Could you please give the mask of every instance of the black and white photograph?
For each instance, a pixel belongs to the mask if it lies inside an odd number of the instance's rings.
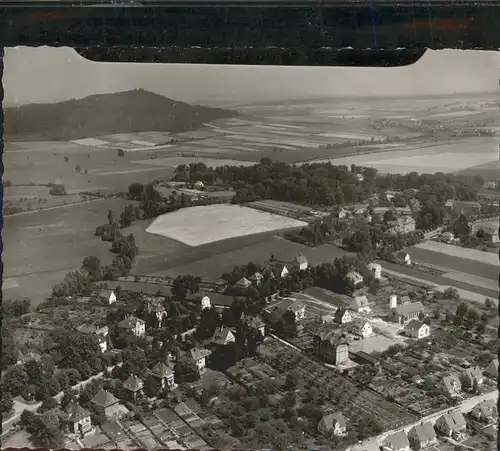
[[[4,66],[3,282],[1,380],[2,448],[133,449],[227,449],[385,451],[497,450],[498,284],[500,173],[500,55],[496,51],[428,50],[416,64],[393,68],[241,66],[91,62],[68,47],[6,48]]]

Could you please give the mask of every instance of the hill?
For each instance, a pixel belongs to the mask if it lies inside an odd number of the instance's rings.
[[[238,113],[230,110],[192,105],[172,100],[144,90],[135,90],[118,93],[88,96],[84,98],[49,104],[31,104],[5,109],[5,138],[29,141],[39,140],[52,141],[60,141],[79,139],[117,133],[129,133],[145,131],[182,132],[195,129],[208,122],[222,118],[235,117]]]

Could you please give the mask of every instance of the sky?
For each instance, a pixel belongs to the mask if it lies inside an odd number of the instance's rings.
[[[55,102],[84,97],[94,94],[110,93],[142,88],[173,99],[193,103],[226,106],[241,104],[256,104],[260,102],[325,97],[371,97],[463,94],[493,92],[499,89],[500,52],[452,50],[427,51],[419,61],[411,66],[386,68],[245,66],[113,63],[91,62],[80,56],[72,48],[30,47],[6,48],[4,61],[5,65],[3,79],[5,95],[4,106]]]

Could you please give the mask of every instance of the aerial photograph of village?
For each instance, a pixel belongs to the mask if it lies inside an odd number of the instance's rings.
[[[498,54],[454,51],[432,52],[412,67],[356,72],[356,68],[330,68],[308,78],[306,71],[264,73],[267,68],[173,68],[152,64],[92,63],[70,49],[6,48],[4,81],[5,143],[1,383],[2,447],[173,450],[241,449],[338,451],[497,450],[498,311],[500,164]]]

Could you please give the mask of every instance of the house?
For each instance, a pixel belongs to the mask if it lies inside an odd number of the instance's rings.
[[[360,320],[355,322],[352,328],[352,333],[362,338],[366,338],[372,335],[373,331],[372,327],[368,321],[362,320]]]
[[[211,339],[211,343],[217,345],[224,346],[235,342],[235,336],[231,330],[227,327],[221,326],[216,329],[212,338]]]
[[[337,215],[338,219],[344,219],[348,217],[348,211],[346,209],[342,208],[341,208],[338,213]]]
[[[297,322],[305,318],[305,306],[302,302],[297,300],[293,298],[287,298],[278,304],[275,308],[277,312],[281,315],[288,311],[293,312],[295,316],[295,321]]]
[[[367,268],[370,272],[375,280],[380,280],[382,276],[382,267],[380,264],[374,263],[372,262],[367,265]]]
[[[254,316],[244,315],[246,314],[242,313],[240,320],[248,329],[256,331],[260,333],[263,337],[265,336],[266,326],[262,319],[258,317]]]
[[[416,228],[416,221],[412,217],[408,216],[402,216],[396,220],[388,222],[388,228],[387,233],[393,235],[407,234],[410,233],[415,232]]]
[[[359,173],[358,174],[357,172],[356,177],[360,182],[364,181],[364,175]]]
[[[417,302],[399,305],[391,309],[389,313],[389,318],[391,321],[401,325],[404,325],[415,319],[418,319],[420,313],[423,312],[423,305],[419,300]]]
[[[284,278],[288,276],[289,275],[289,271],[286,265],[282,265],[278,267],[277,274],[278,274],[280,278]]]
[[[412,265],[412,261],[409,253],[408,253],[404,251],[401,251],[396,254],[396,256],[397,260],[402,264],[403,264],[407,266],[411,266]]]
[[[194,189],[199,190],[203,190],[204,188],[204,183],[201,181],[196,181],[195,183],[194,181],[193,187]]]
[[[354,271],[350,271],[346,276],[346,283],[353,289],[355,289],[362,285],[364,280],[363,278],[358,272]]]
[[[409,205],[412,211],[419,211],[421,208],[421,204],[419,200],[415,198],[411,198],[409,201]]]
[[[197,347],[189,350],[188,357],[192,359],[195,363],[200,373],[203,372],[206,366],[206,357],[208,357],[211,353],[211,351],[203,348]]]
[[[115,292],[111,290],[101,290],[99,294],[99,298],[107,304],[112,304],[117,301],[117,298]]]
[[[405,330],[406,334],[410,337],[416,339],[420,339],[428,337],[430,334],[430,327],[426,324],[419,320],[412,320],[406,325]]]
[[[151,370],[151,375],[158,380],[159,380],[161,388],[164,389],[164,388],[171,389],[175,387],[174,373],[173,369],[169,366],[162,362],[158,362]]]
[[[334,315],[328,314],[324,315],[321,315],[320,320],[322,324],[329,324],[333,322],[334,320]]]
[[[83,334],[96,336],[99,343],[100,348],[103,353],[107,351],[107,338],[109,333],[109,329],[107,325],[101,326],[94,324],[84,324],[77,327],[77,331]]]
[[[335,313],[334,321],[338,324],[346,324],[352,322],[352,317],[350,313],[347,309],[340,307]]]
[[[470,411],[470,415],[477,420],[486,423],[490,423],[498,417],[497,407],[495,402],[491,399],[487,399],[480,402]]]
[[[105,415],[107,419],[113,418],[118,415],[119,411],[119,401],[112,394],[105,390],[101,389],[94,397],[91,402],[101,413]]]
[[[308,268],[308,261],[305,256],[301,255],[299,255],[294,259],[293,264],[294,268],[300,271],[305,270]]]
[[[408,438],[411,448],[419,450],[431,445],[437,441],[436,434],[433,426],[430,421],[426,421],[419,424],[413,427],[408,433]]]
[[[163,322],[167,318],[168,314],[163,304],[165,297],[158,297],[148,296],[144,299],[145,305],[145,309],[148,315],[154,315],[158,323],[160,328]]]
[[[206,295],[202,295],[200,301],[200,306],[202,310],[206,309],[211,307],[211,303],[210,298]]]
[[[478,229],[482,231],[482,236],[484,239],[486,241],[494,244],[499,242],[500,241],[499,237],[498,228],[492,227],[484,226],[482,227],[478,227]]]
[[[479,367],[474,367],[468,368],[461,374],[462,385],[467,385],[471,390],[475,384],[482,385],[484,381],[484,377]]]
[[[143,337],[145,334],[145,321],[134,316],[130,315],[123,320],[118,323],[118,327],[121,329],[133,334],[138,337]]]
[[[457,437],[461,433],[465,431],[467,426],[466,421],[462,413],[459,409],[455,409],[448,412],[439,417],[435,424],[436,431],[441,434],[448,437]]]
[[[142,395],[142,392],[144,385],[143,381],[135,375],[130,375],[123,383],[123,388],[128,391],[129,395],[132,400],[136,400],[138,396]]]
[[[331,331],[320,332],[313,336],[313,349],[315,354],[327,363],[335,365],[341,365],[347,362],[349,358],[349,346],[346,340],[338,331],[330,330]]]
[[[401,430],[386,437],[383,443],[383,448],[389,451],[410,451],[410,444],[407,436],[405,432]]]
[[[84,435],[92,430],[91,417],[90,412],[85,409],[78,404],[73,402],[71,402],[67,405],[65,410],[68,416],[68,420],[70,432],[75,434]]]
[[[493,181],[489,181],[484,183],[483,188],[488,189],[495,189],[497,186],[497,182]]]
[[[252,284],[246,277],[242,277],[235,285],[235,287],[246,289],[253,285]]]
[[[260,272],[256,272],[251,276],[249,277],[250,283],[251,281],[254,285],[259,286],[262,282],[264,278],[264,277]]]
[[[323,416],[323,417],[318,424],[318,431],[323,435],[327,437],[336,436],[342,436],[346,434],[347,422],[345,418],[340,411],[336,413],[330,414]]]
[[[371,312],[371,308],[370,308],[368,299],[366,295],[356,295],[352,300],[349,306],[350,309],[356,312],[360,313],[365,312],[363,313],[367,313]]]
[[[496,380],[498,377],[498,371],[499,361],[497,357],[496,359],[492,360],[485,370],[484,373],[489,377]]]
[[[454,373],[444,377],[442,381],[442,389],[444,393],[448,396],[453,397],[457,397],[460,393],[462,389],[462,385],[460,379],[458,375]]]
[[[190,293],[186,295],[186,300],[198,304],[201,308],[201,310],[212,307],[211,306],[211,301],[210,297],[205,294],[201,293]]]

